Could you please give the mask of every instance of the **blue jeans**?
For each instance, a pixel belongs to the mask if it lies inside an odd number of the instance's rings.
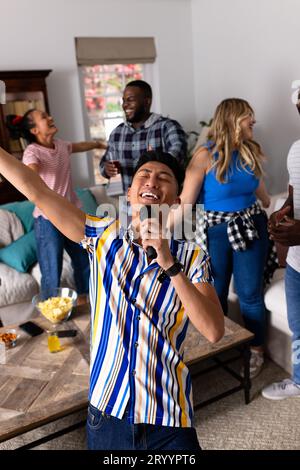
[[[89,450],[171,450],[200,451],[201,449],[199,445],[195,429],[191,428],[170,427],[157,425],[143,424],[130,424],[128,421],[128,410],[126,410],[123,418],[121,419],[106,415],[90,404],[88,408],[87,427],[87,442]]]
[[[293,380],[298,384],[300,384],[300,273],[295,270],[287,264],[285,276],[285,285],[287,305],[287,310],[288,320],[289,326],[292,332],[292,348]]]
[[[242,315],[247,329],[255,335],[252,345],[257,346],[263,345],[265,340],[266,318],[266,311],[264,302],[263,283],[263,276],[268,250],[269,242],[267,228],[267,219],[263,214],[253,215],[253,220],[260,239],[247,242],[247,249],[244,251],[234,251],[228,239],[227,230],[227,223],[222,223],[209,228],[207,234],[209,255],[211,256],[211,264],[216,290],[224,312],[227,315],[228,305],[227,301],[230,281],[233,273],[235,290],[238,296]]]
[[[53,295],[54,289],[59,287],[62,269],[63,256],[64,247],[71,258],[74,274],[74,278],[78,295],[88,293],[89,287],[89,261],[88,256],[84,249],[78,244],[70,240],[66,237],[48,220],[40,216],[34,220],[35,235],[37,243],[37,255],[42,277],[41,278],[41,291],[44,298],[46,298]]]

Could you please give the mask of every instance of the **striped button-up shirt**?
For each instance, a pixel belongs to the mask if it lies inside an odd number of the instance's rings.
[[[125,409],[129,406],[129,422],[159,425],[188,427],[192,425],[193,410],[191,381],[189,371],[183,361],[183,342],[188,328],[188,317],[177,294],[168,277],[163,280],[159,279],[163,271],[154,259],[148,264],[146,255],[142,247],[135,243],[130,230],[123,230],[116,219],[87,216],[85,238],[82,243],[89,253],[91,266],[90,289],[91,311],[91,360],[89,401],[92,405],[109,415],[122,419]],[[171,239],[169,243],[172,254],[177,257],[189,279],[194,283],[211,282],[211,277],[208,258],[196,244]]]
[[[137,129],[127,122],[121,124],[110,134],[107,151],[103,156],[100,163],[100,172],[105,178],[104,162],[111,160],[118,160],[121,165],[121,169],[123,184],[123,188],[126,194],[128,188],[131,184],[133,171],[141,155],[150,148],[153,150],[159,150],[169,153],[182,163],[186,157],[187,145],[185,132],[177,121],[162,116],[155,113],[152,113],[145,123]]]

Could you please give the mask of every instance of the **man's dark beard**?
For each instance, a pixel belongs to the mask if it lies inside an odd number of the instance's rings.
[[[133,123],[137,123],[143,121],[147,116],[147,114],[145,106],[141,106],[134,114],[132,118],[127,118],[127,122]]]

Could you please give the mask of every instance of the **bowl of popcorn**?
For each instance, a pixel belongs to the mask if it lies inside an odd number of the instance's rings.
[[[54,290],[53,295],[46,299],[40,294],[35,295],[32,300],[33,304],[40,313],[52,323],[55,324],[68,320],[72,312],[73,307],[76,305],[77,298],[77,294],[75,290],[68,288],[58,288]]]
[[[5,347],[7,348],[11,348],[16,346],[17,340],[19,337],[16,330],[14,329],[8,329],[0,333],[0,342],[4,343]]]

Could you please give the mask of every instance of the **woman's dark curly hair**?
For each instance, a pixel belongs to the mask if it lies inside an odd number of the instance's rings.
[[[29,130],[36,126],[32,118],[32,112],[36,110],[34,107],[25,113],[24,116],[19,116],[11,114],[6,116],[6,125],[9,131],[10,137],[14,140],[18,139],[21,137],[25,139],[29,143],[37,142],[35,136]]]

